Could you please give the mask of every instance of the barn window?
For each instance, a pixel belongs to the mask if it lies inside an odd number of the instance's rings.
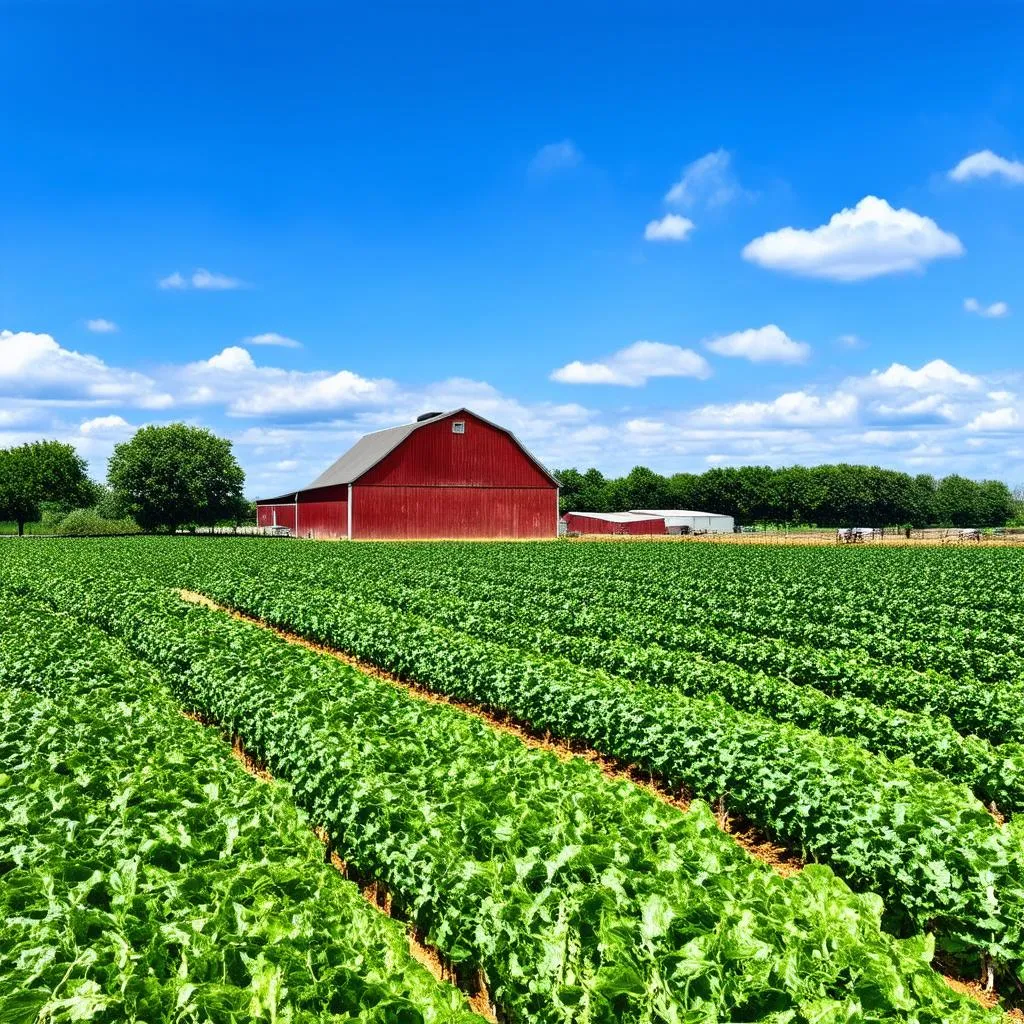
[[[457,434],[465,434],[465,421],[453,421],[452,426],[452,433]]]

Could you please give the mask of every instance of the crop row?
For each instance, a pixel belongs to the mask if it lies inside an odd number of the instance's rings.
[[[421,554],[402,549],[399,559],[365,546],[332,561],[335,570],[357,564],[358,570],[404,580],[418,573],[422,582],[441,568],[451,587],[467,594],[502,594],[509,590],[539,592],[554,600],[577,600],[586,593],[588,604],[627,606],[646,620],[676,624],[699,621],[703,624],[755,636],[772,636],[795,644],[860,649],[877,662],[982,679],[1003,680],[1024,676],[1024,664],[1015,634],[1024,630],[1024,617],[1015,611],[965,613],[962,621],[936,623],[918,618],[896,622],[884,614],[894,601],[889,593],[881,602],[878,594],[854,595],[839,584],[798,597],[779,594],[774,586],[761,589],[747,577],[739,587],[713,573],[704,574],[687,559],[695,549],[670,546],[669,556],[653,560],[646,548],[630,546],[633,561],[615,571],[602,560],[553,566],[544,557],[521,559],[503,554],[501,559],[458,552],[441,567],[433,550]],[[665,566],[675,569],[671,576],[664,574]],[[311,556],[327,562],[320,553]]]
[[[883,896],[890,928],[908,930],[933,928],[946,951],[982,951],[1015,968],[1024,961],[1024,871],[1020,838],[1014,829],[999,826],[967,791],[926,770],[876,757],[853,743],[742,714],[717,701],[692,699],[674,691],[624,681],[556,659],[538,658],[406,615],[340,597],[332,603],[309,599],[274,580],[263,583],[232,573],[229,547],[208,546],[200,558],[208,564],[202,579],[197,561],[179,567],[188,585],[228,604],[342,648],[439,691],[511,713],[539,730],[581,740],[598,750],[643,767],[710,800],[725,799],[729,808],[813,858],[827,861],[858,889],[873,890]],[[122,595],[133,570],[159,575],[161,553],[147,566],[108,566],[110,549],[95,549],[91,562],[78,547],[79,566],[63,565],[57,579],[42,581],[31,566],[9,567],[21,586],[47,593],[67,610],[98,615],[107,627],[133,636],[138,651],[158,650],[159,636],[136,636],[135,611]],[[58,551],[32,546],[51,569]]]
[[[996,747],[976,737],[960,735],[945,716],[884,707],[862,698],[829,696],[815,688],[681,651],[565,631],[572,626],[571,613],[557,608],[541,611],[532,605],[477,601],[452,596],[448,588],[415,590],[379,583],[368,589],[364,580],[355,596],[360,615],[369,618],[381,604],[480,639],[545,656],[559,657],[579,666],[600,669],[629,680],[670,687],[690,697],[721,696],[731,707],[828,735],[850,738],[866,749],[893,759],[909,757],[919,766],[933,769],[951,781],[968,785],[979,799],[996,804],[1005,815],[1024,811],[1024,745],[1009,742]],[[308,606],[330,608],[340,600],[338,592],[317,584],[313,573],[306,581],[276,583]],[[351,602],[354,594],[347,590],[344,599]],[[370,589],[377,600],[363,595]]]
[[[357,888],[324,863],[323,848],[299,818],[281,786],[256,784],[243,770],[220,739],[179,715],[171,698],[145,669],[103,635],[72,620],[0,595],[0,922],[0,1016],[4,1021],[201,1022],[350,1020],[439,1024],[476,1021],[455,989],[437,982],[411,958],[403,928],[367,905]]]
[[[286,588],[301,604],[329,608],[342,596],[368,616],[378,602],[485,640],[556,657],[649,684],[671,686],[690,696],[720,695],[733,707],[830,735],[845,736],[872,751],[894,759],[908,755],[920,766],[932,768],[952,781],[968,784],[979,798],[994,803],[1006,814],[1024,809],[1024,746],[1009,741],[994,749],[989,742],[959,733],[948,719],[926,703],[918,713],[882,706],[864,697],[827,695],[815,687],[697,654],[623,638],[645,635],[648,619],[618,610],[603,615],[590,601],[582,612],[544,594],[521,595],[518,600],[503,599],[489,589],[486,598],[463,596],[459,586],[438,587],[435,573],[430,586],[412,586],[408,576],[382,572],[379,566],[364,565],[358,577],[345,579],[344,588],[323,585],[325,556],[317,548],[289,552],[289,563],[267,567],[260,576],[273,575],[275,589]],[[984,717],[987,725],[1002,722],[1008,734],[1024,731],[1024,693],[978,689],[988,703]],[[965,698],[964,690],[952,684],[936,688],[947,706]],[[723,639],[704,626],[691,626],[688,633],[705,638],[712,649],[720,648]]]
[[[797,646],[769,636],[754,636],[710,627],[696,610],[687,622],[674,623],[670,596],[656,603],[652,596],[649,613],[620,593],[596,573],[589,587],[580,586],[576,596],[558,589],[558,585],[505,583],[507,612],[497,617],[517,616],[539,622],[567,635],[590,636],[700,655],[706,659],[733,664],[752,672],[761,672],[838,697],[852,697],[926,715],[945,715],[960,734],[977,735],[993,743],[1024,742],[1024,686],[991,684],[970,677],[956,678],[931,670],[923,671],[876,662],[865,651],[845,645],[840,634],[834,647]],[[316,547],[307,551],[267,552],[265,564],[258,559],[249,572],[259,578],[289,578],[333,585],[340,592],[364,593],[401,588],[403,579],[411,579],[407,564],[391,572],[396,553],[370,546],[360,546],[336,556]],[[502,606],[502,584],[479,583],[466,598],[475,604],[474,617],[493,617],[493,608]],[[449,574],[436,566],[417,574],[424,587],[436,591],[439,579],[446,581],[445,592],[460,593],[458,581],[448,582]],[[398,549],[415,566],[420,548]],[[244,559],[233,571],[245,571]],[[657,550],[678,546],[658,544]],[[593,545],[578,545],[591,551]]]
[[[928,967],[925,940],[894,941],[879,930],[880,900],[853,894],[824,867],[811,866],[788,881],[752,860],[720,832],[703,804],[683,815],[627,783],[610,784],[592,765],[532,750],[448,706],[426,703],[329,659],[285,643],[261,629],[165,597],[132,590],[105,593],[102,584],[68,608],[118,633],[161,670],[183,701],[243,736],[251,750],[291,784],[295,800],[326,827],[340,855],[362,872],[386,882],[396,902],[451,959],[481,966],[500,1005],[512,1021],[678,1021],[704,1019],[840,1022],[878,1019],[929,1022],[983,1020],[984,1012],[954,996]]]

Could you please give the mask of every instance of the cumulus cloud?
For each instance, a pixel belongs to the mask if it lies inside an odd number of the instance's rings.
[[[164,290],[186,290],[190,288],[201,290],[221,291],[226,290],[233,290],[247,287],[246,283],[240,279],[219,273],[215,273],[203,268],[198,268],[187,278],[180,273],[176,271],[158,281],[158,287]]]
[[[553,381],[571,384],[601,384],[637,387],[644,385],[649,379],[659,377],[688,377],[704,379],[711,375],[711,368],[705,359],[697,352],[674,345],[651,341],[637,341],[599,362],[587,363],[577,360],[553,371],[550,376]]]
[[[959,390],[976,390],[981,387],[981,380],[977,377],[961,371],[943,359],[933,359],[916,370],[900,363],[894,363],[883,372],[873,371],[867,382],[872,388],[893,389],[907,389],[915,391],[931,391],[943,393]]]
[[[723,205],[744,194],[731,169],[731,154],[723,149],[718,149],[699,158],[685,167],[680,178],[665,195],[666,202],[683,207],[705,206],[712,207]]]
[[[650,221],[646,226],[644,234],[645,241],[684,241],[696,225],[690,219],[676,214],[667,214],[663,218]]]
[[[182,383],[188,386],[187,401],[198,404],[223,401],[230,415],[243,416],[309,414],[343,410],[354,406],[382,403],[394,395],[395,388],[391,381],[383,379],[368,379],[350,371],[290,371],[278,368],[258,366],[246,349],[239,346],[229,346],[208,359],[188,364],[178,375]]]
[[[705,347],[716,354],[727,357],[743,358],[755,363],[770,362],[799,363],[805,361],[810,353],[810,346],[804,342],[793,340],[780,328],[772,323],[760,328],[743,330],[709,340],[705,342]]]
[[[965,249],[956,235],[941,230],[934,220],[905,208],[895,210],[885,199],[867,195],[852,209],[847,208],[833,215],[828,223],[812,230],[786,227],[753,239],[742,251],[743,258],[766,268],[785,271],[800,275],[849,282],[895,273],[922,270],[931,260],[961,256]]]
[[[948,177],[955,182],[962,183],[975,179],[985,179],[991,177],[998,177],[1007,183],[1017,185],[1024,184],[1024,162],[1007,159],[988,149],[968,155],[949,171]]]
[[[724,427],[745,427],[778,424],[789,426],[825,426],[852,421],[858,408],[857,396],[840,390],[823,396],[802,390],[781,394],[772,401],[755,401],[705,405],[694,412],[693,421],[710,425],[718,424]]]
[[[259,346],[273,346],[297,349],[302,347],[301,342],[287,336],[274,332],[269,332],[247,337],[243,340],[243,344]]]
[[[1021,426],[1021,417],[1017,410],[1011,407],[1003,407],[998,409],[982,411],[967,424],[966,430],[977,432],[1000,432],[1014,430]]]
[[[172,396],[159,388],[154,380],[140,373],[111,367],[98,357],[63,348],[51,335],[3,330],[0,334],[0,396],[23,399],[29,398],[56,403],[84,405],[123,403],[145,408],[164,408],[174,403]]]
[[[113,333],[118,331],[118,325],[112,321],[102,318],[91,319],[86,322],[86,326],[89,331],[95,333]]]
[[[1007,316],[1010,312],[1008,304],[1003,301],[996,301],[986,306],[981,304],[976,298],[969,297],[965,299],[963,304],[965,311],[973,313],[988,318],[1001,318]]]
[[[79,431],[84,435],[102,436],[115,435],[123,435],[135,429],[120,415],[107,415],[86,420],[80,424]]]
[[[535,154],[529,166],[530,173],[536,175],[544,175],[559,171],[570,169],[580,164],[583,159],[583,155],[573,141],[568,138],[559,142],[545,145]]]
[[[839,336],[837,340],[839,344],[847,348],[855,349],[863,347],[865,343],[857,334],[851,333],[847,333]]]

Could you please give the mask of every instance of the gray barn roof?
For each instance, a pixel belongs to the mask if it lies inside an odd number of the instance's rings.
[[[308,490],[351,483],[379,462],[418,428],[439,418],[434,416],[433,419],[401,425],[376,431],[363,436],[347,451],[313,481],[301,490]]]
[[[333,486],[352,484],[394,450],[416,430],[441,419],[462,413],[466,413],[508,435],[520,449],[555,486],[559,482],[521,443],[510,431],[465,408],[458,408],[423,420],[383,429],[366,434],[312,482],[304,487],[280,497],[296,501],[298,493]],[[280,499],[258,499],[264,503],[272,502]]]

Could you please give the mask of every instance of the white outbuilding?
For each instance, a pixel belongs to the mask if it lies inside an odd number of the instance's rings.
[[[632,513],[658,517],[664,520],[667,532],[676,534],[683,533],[734,533],[735,520],[732,516],[692,510],[661,510],[631,509]]]

